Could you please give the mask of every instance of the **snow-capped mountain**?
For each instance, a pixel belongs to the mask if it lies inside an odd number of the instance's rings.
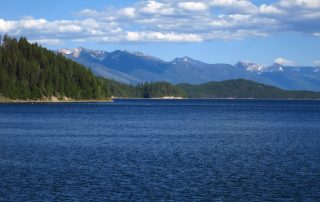
[[[169,63],[172,63],[174,65],[180,64],[185,65],[194,66],[205,65],[207,64],[197,60],[195,60],[189,57],[185,56],[184,57],[178,58],[176,58]]]
[[[254,63],[248,62],[240,61],[234,65],[237,67],[242,68],[246,70],[251,72],[255,72],[259,74],[260,74],[265,71],[266,66]]]
[[[62,48],[63,49],[59,49],[58,52],[62,54],[71,56],[76,58],[80,56],[81,51],[85,49],[81,48],[76,48],[72,49]]]
[[[167,62],[153,56],[147,55],[141,52],[122,51],[118,50],[111,52],[81,48],[68,49],[62,48],[58,52],[90,68],[96,75],[112,79],[126,83],[137,83],[147,81],[166,81],[174,83],[202,83],[212,81],[217,81],[242,78],[251,80],[266,84],[273,85],[281,88],[293,90],[313,90],[320,91],[320,67],[292,67],[281,65],[276,63],[269,66],[248,62],[241,61],[234,65],[226,64],[208,64],[191,58],[186,56]]]
[[[248,62],[241,61],[237,63],[236,62],[235,66],[241,68],[242,68],[248,71],[258,73],[256,74],[260,74],[268,72],[283,72],[284,70],[282,65],[275,63],[273,65],[269,66],[267,66],[259,64]]]
[[[65,48],[59,49],[58,52],[64,55],[75,58],[81,57],[79,56],[84,53],[88,54],[92,57],[99,60],[103,60],[106,56],[108,53],[109,52],[99,50],[95,50],[87,49],[81,47],[70,49]]]

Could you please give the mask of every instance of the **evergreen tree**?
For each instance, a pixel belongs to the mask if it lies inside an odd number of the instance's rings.
[[[22,37],[18,40],[7,35],[3,35],[2,42],[0,48],[0,93],[4,96],[13,99],[42,99],[48,97],[55,96],[62,99],[64,96],[76,99],[100,99],[105,98],[106,93],[103,91],[107,90],[106,86],[99,86],[99,91],[96,90],[100,84],[97,78],[93,75],[91,71],[80,65],[68,59],[61,55],[57,54],[42,47],[37,44],[30,44],[25,37]]]

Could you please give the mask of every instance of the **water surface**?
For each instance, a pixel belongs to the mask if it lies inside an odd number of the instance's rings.
[[[0,104],[0,201],[60,200],[71,200],[80,201],[133,200],[152,201],[156,200],[193,201],[229,201],[240,200],[253,201],[257,200],[278,201],[320,201],[320,101],[230,100],[117,100],[112,103],[38,104]]]

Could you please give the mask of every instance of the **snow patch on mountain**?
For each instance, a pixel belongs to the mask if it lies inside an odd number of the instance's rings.
[[[267,67],[266,66],[254,63],[242,61],[239,62],[234,66],[242,68],[248,71],[253,72],[260,74],[264,72],[265,72]]]
[[[259,64],[249,62],[241,61],[234,66],[241,68],[245,69],[245,70],[259,74],[267,72],[282,72],[284,71],[284,67],[281,65],[277,63],[272,64],[274,65],[268,66],[267,66]]]
[[[92,57],[100,61],[102,61],[106,57],[108,53],[106,51],[96,50],[86,50]]]
[[[81,53],[87,53],[92,57],[99,60],[103,60],[106,57],[107,53],[106,51],[96,50],[87,49],[80,47],[76,48],[70,49],[65,48],[59,49],[58,52],[62,54],[67,56],[71,56],[75,58],[76,58],[80,57]]]
[[[184,57],[178,58],[176,58],[172,61],[170,62],[175,65],[178,64],[182,64],[186,65],[184,64],[195,66],[203,65],[206,64],[200,61],[196,60],[195,60],[189,57],[185,56]]]
[[[84,48],[76,48],[72,49],[62,48],[63,49],[59,49],[58,52],[64,55],[72,56],[76,58],[78,58],[79,57],[81,52],[83,49]]]
[[[58,52],[64,55],[69,55],[73,52],[72,51],[71,49],[62,48],[58,50]]]

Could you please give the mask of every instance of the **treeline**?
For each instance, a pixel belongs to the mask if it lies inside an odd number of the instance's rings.
[[[184,96],[183,92],[179,87],[163,82],[141,84],[137,86],[132,86],[105,79],[95,77],[91,71],[83,66],[75,62],[38,45],[39,44],[30,44],[24,36],[18,39],[5,35],[2,39],[0,35],[0,95],[12,99],[20,99],[24,100],[31,99],[45,99],[54,96],[60,99],[64,97],[75,99],[106,99],[112,96],[123,97],[143,97],[147,98],[151,97],[174,96]]]
[[[105,85],[109,87],[111,93],[113,97],[132,98],[160,98],[166,96],[183,97],[187,97],[187,96],[183,89],[175,85],[165,82],[153,82],[147,83],[149,82],[139,84],[137,85],[128,85],[113,81],[108,80],[101,78],[101,81],[105,83]]]

